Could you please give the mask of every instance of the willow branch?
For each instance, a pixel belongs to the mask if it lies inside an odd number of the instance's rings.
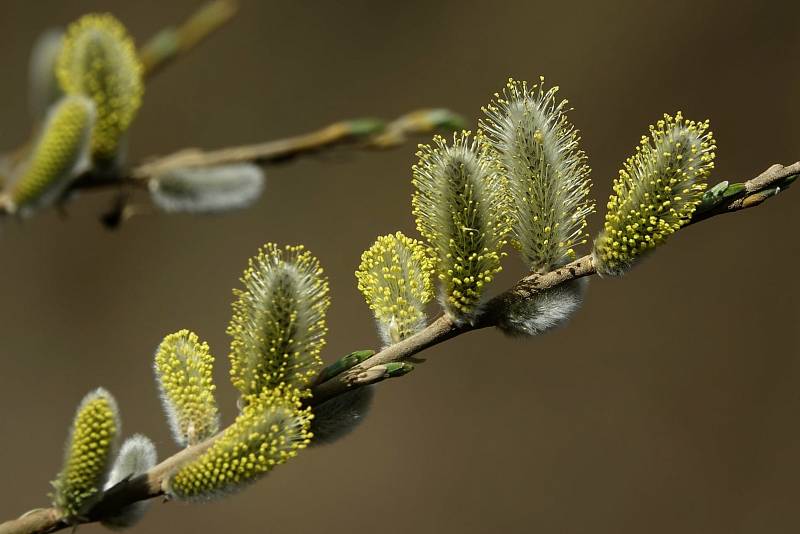
[[[337,122],[306,134],[257,144],[245,145],[206,151],[194,148],[183,149],[167,156],[148,158],[144,163],[134,166],[131,170],[107,173],[90,170],[75,181],[71,190],[111,188],[126,186],[146,188],[148,181],[174,169],[192,167],[203,167],[246,162],[267,166],[283,163],[301,156],[306,156],[348,145],[358,149],[373,150],[384,150],[400,146],[411,136],[429,133],[441,128],[454,129],[461,121],[460,117],[445,109],[420,109],[408,113],[388,123],[375,118],[362,118]],[[430,115],[441,115],[443,120],[431,120]]]
[[[495,325],[497,313],[509,299],[527,299],[537,293],[576,279],[597,274],[591,254],[587,255],[551,272],[541,274],[533,273],[521,279],[511,288],[489,301],[480,317],[472,324],[457,324],[445,315],[440,316],[420,332],[404,340],[385,348],[351,369],[322,383],[315,384],[308,405],[315,406],[364,385],[363,377],[375,366],[406,360],[428,348],[470,331]],[[108,517],[126,505],[164,495],[164,484],[175,470],[185,463],[198,457],[213,444],[218,435],[203,442],[185,449],[163,461],[144,475],[121,483],[105,492],[101,500],[91,508],[81,522],[88,523]],[[758,176],[742,184],[739,192],[695,213],[691,222],[695,223],[717,215],[739,211],[760,205],[764,200],[785,190],[800,173],[800,161],[789,166],[774,165]],[[0,524],[0,534],[43,534],[71,527],[54,507],[31,511],[19,518]]]
[[[404,143],[410,136],[432,132],[441,128],[454,129],[461,125],[460,117],[444,109],[420,109],[408,113],[388,123],[379,119],[365,118],[337,122],[313,132],[280,140],[208,151],[193,149],[182,150],[173,154],[152,160],[136,167],[130,172],[130,178],[135,181],[147,180],[177,168],[214,166],[233,163],[248,162],[264,165],[281,163],[297,157],[316,153],[344,145],[350,145],[362,149],[384,150],[396,147]]]
[[[177,27],[168,27],[161,30],[140,48],[139,53],[145,76],[152,77],[170,63],[191,50],[234,17],[239,8],[235,0],[213,0],[203,6],[181,25]]]
[[[184,149],[162,157],[152,157],[129,169],[109,170],[91,169],[75,179],[68,192],[95,190],[147,189],[150,181],[171,170],[190,167],[207,167],[226,164],[247,162],[267,166],[281,164],[297,158],[334,150],[341,147],[350,147],[357,150],[387,150],[402,145],[411,137],[443,130],[454,130],[463,126],[463,118],[447,109],[418,109],[405,114],[389,122],[373,118],[361,118],[337,122],[306,134],[262,143],[238,146],[206,151],[194,148]],[[4,204],[0,193],[0,215],[4,214]]]

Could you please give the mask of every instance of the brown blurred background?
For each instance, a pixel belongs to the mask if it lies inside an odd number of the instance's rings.
[[[156,504],[135,532],[311,532],[792,533],[800,531],[800,356],[797,216],[800,191],[791,191],[758,209],[716,219],[689,229],[622,280],[592,280],[586,303],[568,328],[525,343],[488,331],[473,333],[428,351],[429,361],[406,378],[382,384],[372,414],[354,434],[331,446],[310,450],[239,495],[207,505]],[[710,118],[719,144],[716,179],[747,180],[773,163],[800,159],[800,42],[796,23],[800,10],[795,2],[729,1],[521,2],[348,2],[242,2],[241,16],[205,44],[151,81],[131,135],[132,160],[192,145],[209,148],[284,137],[343,118],[367,115],[391,117],[417,107],[447,106],[476,121],[480,108],[509,76],[533,80],[543,73],[570,99],[592,166],[600,213],[590,219],[597,230],[611,181],[649,123],[680,108],[689,118]],[[135,218],[117,232],[105,231],[96,220],[109,203],[108,195],[88,195],[72,204],[65,220],[53,213],[1,228],[0,245],[0,520],[47,503],[48,484],[59,468],[66,429],[76,404],[87,390],[103,384],[120,402],[126,432],[152,435],[163,457],[174,451],[156,394],[151,368],[151,354],[163,335],[186,326],[208,340],[219,360],[216,371],[226,424],[236,413],[227,379],[227,323],[232,290],[249,256],[264,242],[304,243],[320,257],[331,279],[333,302],[326,359],[378,344],[371,317],[356,288],[352,270],[376,235],[401,229],[412,234],[410,166],[415,160],[413,142],[393,152],[323,155],[269,170],[266,196],[251,210],[220,217],[152,216]],[[2,1],[0,21],[0,147],[12,147],[27,136],[26,68],[29,48],[39,33],[93,10],[112,10],[141,42],[165,24],[179,22],[199,4],[195,0],[147,1]],[[523,272],[512,254],[497,291]]]

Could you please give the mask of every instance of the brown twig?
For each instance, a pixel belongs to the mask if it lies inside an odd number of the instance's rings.
[[[528,275],[508,290],[488,302],[484,312],[474,324],[457,324],[445,315],[440,316],[420,332],[400,342],[383,349],[353,368],[312,388],[313,397],[307,404],[314,406],[359,387],[359,378],[376,366],[405,360],[426,349],[464,333],[496,324],[495,313],[510,299],[528,299],[536,293],[579,278],[596,274],[592,255],[587,255],[549,273]],[[83,523],[101,520],[129,504],[163,495],[165,483],[173,472],[184,463],[198,457],[212,445],[217,436],[183,450],[163,461],[143,476],[123,482],[106,492],[103,497],[88,513]],[[700,221],[713,216],[749,208],[761,204],[753,199],[788,182],[800,173],[800,161],[790,166],[774,165],[757,177],[744,183],[743,193],[702,212],[696,212],[692,222]],[[40,534],[58,531],[69,526],[57,509],[49,508],[29,512],[20,518],[0,524],[0,534]]]
[[[171,27],[164,28],[155,35],[140,48],[139,53],[145,76],[151,78],[169,64],[192,49],[233,18],[238,10],[238,3],[234,0],[213,0],[203,6],[181,25],[177,28]]]
[[[182,150],[166,156],[151,158],[131,169],[89,170],[77,178],[70,187],[69,192],[84,190],[106,190],[147,189],[151,181],[172,170],[190,167],[206,167],[243,162],[255,163],[263,166],[276,165],[297,158],[345,146],[366,150],[387,150],[403,144],[409,137],[445,129],[452,130],[463,126],[463,118],[446,109],[420,109],[405,114],[389,122],[372,118],[361,118],[337,122],[310,133],[263,143],[225,148],[207,151],[191,148]],[[0,216],[10,205],[0,192]],[[125,209],[127,205],[120,205],[118,209]]]

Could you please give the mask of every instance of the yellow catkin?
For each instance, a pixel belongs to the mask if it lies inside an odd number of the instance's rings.
[[[419,232],[428,240],[431,255],[434,259],[436,271],[441,283],[441,301],[446,311],[454,320],[470,322],[475,317],[486,287],[501,269],[500,263],[509,228],[509,215],[505,180],[499,172],[495,160],[488,155],[486,144],[479,139],[471,138],[469,132],[461,132],[449,146],[441,136],[436,136],[432,145],[421,145],[418,153],[419,163],[412,167],[414,185],[416,189],[412,201],[413,212]]]
[[[120,424],[115,401],[109,393],[101,388],[90,393],[82,400],[76,413],[67,443],[64,464],[62,470],[53,484],[55,490],[53,504],[69,518],[79,516],[93,501],[99,495],[114,452],[116,439],[120,432]]]
[[[528,266],[533,272],[546,272],[564,265],[575,258],[575,247],[587,243],[586,216],[594,211],[594,202],[588,197],[591,188],[590,171],[585,153],[579,147],[580,135],[567,118],[567,101],[558,98],[558,87],[545,88],[544,79],[540,77],[540,83],[530,86],[525,82],[510,80],[501,94],[495,94],[495,100],[483,109],[486,118],[481,124],[507,178],[510,192],[514,243]]]
[[[607,275],[619,275],[624,273],[644,254],[662,244],[675,232],[690,221],[706,187],[705,181],[713,168],[715,144],[708,122],[686,121],[679,111],[674,117],[667,115],[650,128],[650,136],[644,136],[634,155],[627,160],[614,183],[613,192],[608,201],[604,227],[594,244],[594,257],[598,272]]]
[[[155,370],[160,388],[162,400],[175,439],[181,446],[191,445],[209,437],[218,431],[219,423],[217,404],[214,395],[215,387],[213,383],[212,371],[214,358],[209,352],[208,344],[200,342],[197,335],[185,329],[164,338],[155,355]]]
[[[422,243],[398,232],[393,235],[381,236],[361,257],[361,263],[357,272],[358,287],[374,315],[384,342],[388,345],[399,341],[417,332],[425,326],[425,304],[429,302],[433,296],[433,286],[432,282],[433,264]]]
[[[166,490],[169,495],[183,500],[203,500],[223,496],[242,488],[293,457],[310,443],[312,436],[309,429],[312,416],[310,410],[301,408],[299,396],[274,389],[271,393],[264,390],[259,396],[251,398],[237,418],[215,441],[208,450],[196,459],[182,466],[168,481]]]
[[[143,91],[142,68],[133,42],[123,25],[110,14],[89,14],[82,17],[68,27],[57,65],[57,76],[63,90],[69,94],[82,94],[93,100],[97,110],[97,119],[92,138],[92,154],[100,159],[111,159],[115,156],[121,135],[127,130],[140,107]]]
[[[86,151],[95,113],[91,101],[81,96],[65,96],[50,111],[38,140],[32,151],[26,166],[11,188],[10,197],[17,210],[24,214],[38,206],[43,206],[56,200],[79,170],[86,159]]]
[[[252,258],[241,280],[245,288],[233,292],[237,298],[233,305],[233,316],[227,331],[231,338],[231,380],[245,401],[267,389],[282,388],[304,390],[321,366],[320,352],[325,342],[326,327],[325,316],[330,303],[328,282],[318,261],[302,246],[289,246],[282,248],[270,243],[262,248],[256,257]]]

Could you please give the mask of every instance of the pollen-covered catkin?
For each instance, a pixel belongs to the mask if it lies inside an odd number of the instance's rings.
[[[546,89],[542,77],[540,83],[529,87],[526,82],[510,80],[501,94],[495,94],[495,100],[483,109],[486,118],[480,124],[501,165],[502,171],[507,178],[511,199],[513,241],[529,268],[535,272],[546,272],[564,265],[575,258],[574,248],[587,242],[586,227],[586,216],[594,210],[594,202],[588,197],[591,186],[586,155],[579,147],[580,136],[567,117],[567,101],[558,99],[558,86]]]
[[[424,328],[426,320],[425,306],[433,296],[432,276],[433,272],[433,264],[422,243],[399,232],[393,235],[381,236],[361,257],[361,263],[356,273],[359,288],[374,315],[383,342],[387,346],[406,338]]]
[[[108,473],[121,426],[116,403],[110,393],[99,387],[85,396],[76,412],[67,442],[63,467],[53,484],[54,489],[53,504],[70,520],[80,516],[94,501],[101,493],[102,487]]]
[[[80,96],[65,96],[50,109],[36,143],[29,157],[10,187],[9,197],[15,210],[23,216],[55,202],[74,178],[88,166],[88,159],[87,155],[90,135],[95,116],[94,108],[90,100]]]
[[[448,145],[444,138],[436,136],[432,145],[422,145],[418,153],[419,161],[413,168],[413,183],[416,189],[412,200],[413,210],[419,232],[428,240],[431,254],[440,282],[440,300],[447,314],[457,321],[471,322],[477,314],[486,287],[501,269],[500,263],[509,228],[507,198],[504,178],[499,174],[495,159],[488,156],[486,145],[466,132],[454,136],[453,143]]]
[[[209,437],[219,430],[219,419],[212,374],[213,359],[206,342],[201,343],[197,335],[187,330],[182,330],[176,333],[166,336],[156,351],[154,366],[163,404],[174,439],[181,446],[192,445]]]
[[[196,459],[180,467],[168,481],[165,489],[168,495],[185,500],[205,500],[224,496],[246,486],[294,456],[308,445],[312,436],[309,429],[312,416],[310,410],[301,408],[299,397],[277,390],[265,391],[251,399],[236,419],[214,442],[208,450]]]
[[[236,300],[233,305],[233,316],[227,331],[231,338],[231,378],[246,404],[249,397],[257,396],[263,391],[278,388],[304,390],[321,366],[320,352],[325,342],[326,327],[325,316],[330,303],[328,282],[317,259],[301,246],[288,246],[282,249],[270,242],[260,250],[257,256],[251,259],[242,279],[244,289],[235,291]]]
[[[608,202],[604,228],[595,241],[593,255],[598,272],[603,275],[621,275],[631,268],[644,254],[662,244],[675,232],[689,222],[703,195],[706,185],[705,181],[713,168],[715,142],[707,122],[686,121],[680,111],[674,116],[667,115],[650,128],[650,137],[643,136],[635,154],[627,160],[614,183],[613,192]]]
[[[96,159],[107,160],[114,158],[121,137],[133,120],[141,104],[143,89],[142,68],[133,42],[123,25],[110,14],[89,14],[82,17],[68,27],[57,65],[57,76],[64,93],[85,95],[93,101],[97,110],[97,118],[92,137],[92,152]]]

